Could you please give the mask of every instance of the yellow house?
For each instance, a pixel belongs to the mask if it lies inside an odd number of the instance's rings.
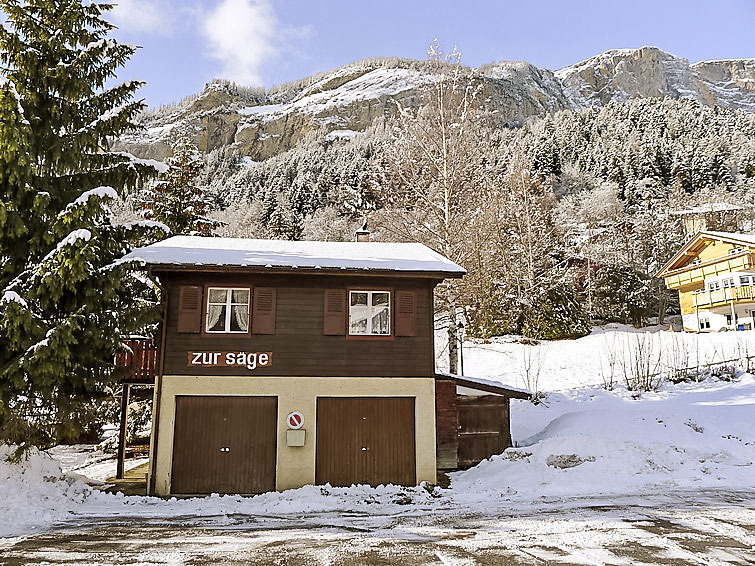
[[[723,232],[701,231],[685,244],[670,261],[666,263],[656,276],[664,278],[667,289],[678,289],[684,329],[688,331],[752,330],[755,320],[755,235]]]

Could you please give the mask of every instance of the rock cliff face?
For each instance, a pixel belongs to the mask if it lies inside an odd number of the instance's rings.
[[[211,83],[202,94],[170,110],[146,114],[144,118],[145,131],[123,137],[115,142],[115,148],[144,158],[163,159],[169,155],[169,139],[177,126],[194,132],[198,146],[205,152],[233,144],[237,151],[255,161],[262,160],[292,148],[300,138],[313,131],[333,132],[347,138],[350,132],[364,130],[377,119],[394,115],[398,105],[419,105],[421,88],[433,81],[421,62],[389,60],[355,63],[290,88],[283,88],[260,99],[251,100],[218,83]],[[469,80],[480,81],[482,101],[504,124],[519,124],[527,118],[561,110],[577,110],[638,97],[687,97],[705,104],[755,111],[755,59],[700,62],[690,65],[687,60],[651,47],[629,50],[612,50],[554,72],[523,62],[500,62],[469,70]]]

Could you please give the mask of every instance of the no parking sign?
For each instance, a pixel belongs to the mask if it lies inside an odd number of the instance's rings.
[[[304,423],[304,418],[302,413],[298,411],[294,411],[289,413],[287,417],[287,423],[289,428],[295,430],[301,429]]]

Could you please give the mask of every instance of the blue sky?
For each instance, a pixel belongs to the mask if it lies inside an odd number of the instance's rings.
[[[755,0],[680,1],[674,0],[592,1],[534,1],[486,0],[461,2],[401,0],[113,0],[119,4],[110,18],[120,27],[115,37],[142,47],[119,76],[145,80],[149,84],[140,92],[150,106],[171,102],[198,91],[213,77],[229,78],[243,84],[268,86],[326,71],[358,59],[380,56],[425,58],[428,45],[437,37],[446,50],[458,46],[465,64],[472,66],[499,60],[525,60],[543,68],[558,69],[609,49],[653,45],[693,61],[710,59],[755,57]]]

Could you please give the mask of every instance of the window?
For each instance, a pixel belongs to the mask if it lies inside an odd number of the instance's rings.
[[[740,248],[731,248],[728,253],[732,255],[736,254],[741,252],[743,250]]]
[[[206,333],[248,333],[249,329],[250,288],[208,288],[208,295],[206,326]]]
[[[701,263],[702,262],[701,259],[697,258],[690,263],[693,265],[697,265]]]
[[[720,285],[718,281],[712,281],[708,284],[710,292],[711,291],[712,291],[720,289]]]
[[[349,335],[390,335],[391,331],[390,310],[390,291],[365,291],[349,291]]]
[[[700,328],[701,330],[706,329],[710,329],[710,319],[708,318],[701,318],[700,321]]]
[[[751,285],[751,281],[755,282],[755,278],[754,276],[751,280],[750,276],[740,276],[740,285],[743,286],[747,286]]]

